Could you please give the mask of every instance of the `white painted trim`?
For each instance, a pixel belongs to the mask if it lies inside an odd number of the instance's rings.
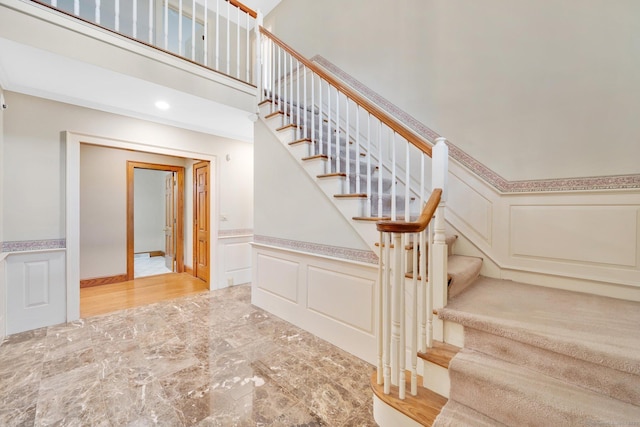
[[[65,202],[66,224],[67,259],[67,321],[73,321],[80,318],[80,290],[79,286],[80,276],[80,143],[107,147],[124,149],[178,157],[198,159],[210,162],[211,177],[216,181],[210,184],[214,190],[211,199],[210,224],[217,224],[220,188],[219,168],[217,168],[217,156],[206,153],[169,148],[146,143],[127,141],[69,131],[65,131],[62,137],[66,146],[66,160],[65,164],[66,180],[66,198]],[[211,245],[209,266],[214,266],[217,253],[216,245]],[[212,227],[210,238],[212,242],[218,241],[217,227]],[[210,283],[211,291],[216,288]]]
[[[381,427],[420,427],[420,424],[385,403],[374,394],[373,397],[373,414],[375,422]]]

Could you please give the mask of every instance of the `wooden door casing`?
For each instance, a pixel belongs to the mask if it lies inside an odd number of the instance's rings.
[[[193,173],[194,187],[194,237],[193,260],[194,275],[209,284],[210,272],[210,218],[209,205],[210,201],[209,188],[209,162],[201,162],[194,165]]]

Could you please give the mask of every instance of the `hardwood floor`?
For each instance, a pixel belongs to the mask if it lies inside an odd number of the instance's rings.
[[[186,273],[173,273],[147,277],[119,283],[80,289],[80,313],[82,318],[103,314],[123,309],[145,305],[164,300],[176,298],[208,291],[208,284]]]

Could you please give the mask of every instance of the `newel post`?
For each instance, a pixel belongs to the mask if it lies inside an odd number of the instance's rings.
[[[448,192],[448,147],[446,143],[446,138],[440,137],[435,140],[436,143],[432,151],[433,166],[432,171],[432,188],[440,188],[443,190],[440,202],[435,213],[432,267],[430,278],[432,280],[433,300],[433,309],[438,309],[444,307],[447,303],[447,257],[448,253],[445,235],[445,208]],[[444,329],[442,321],[438,319],[434,319],[434,339],[443,341]]]

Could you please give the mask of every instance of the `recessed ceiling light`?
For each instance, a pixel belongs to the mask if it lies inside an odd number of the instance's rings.
[[[170,107],[169,103],[165,101],[157,101],[155,104],[156,108],[160,109],[161,110],[168,110]]]

